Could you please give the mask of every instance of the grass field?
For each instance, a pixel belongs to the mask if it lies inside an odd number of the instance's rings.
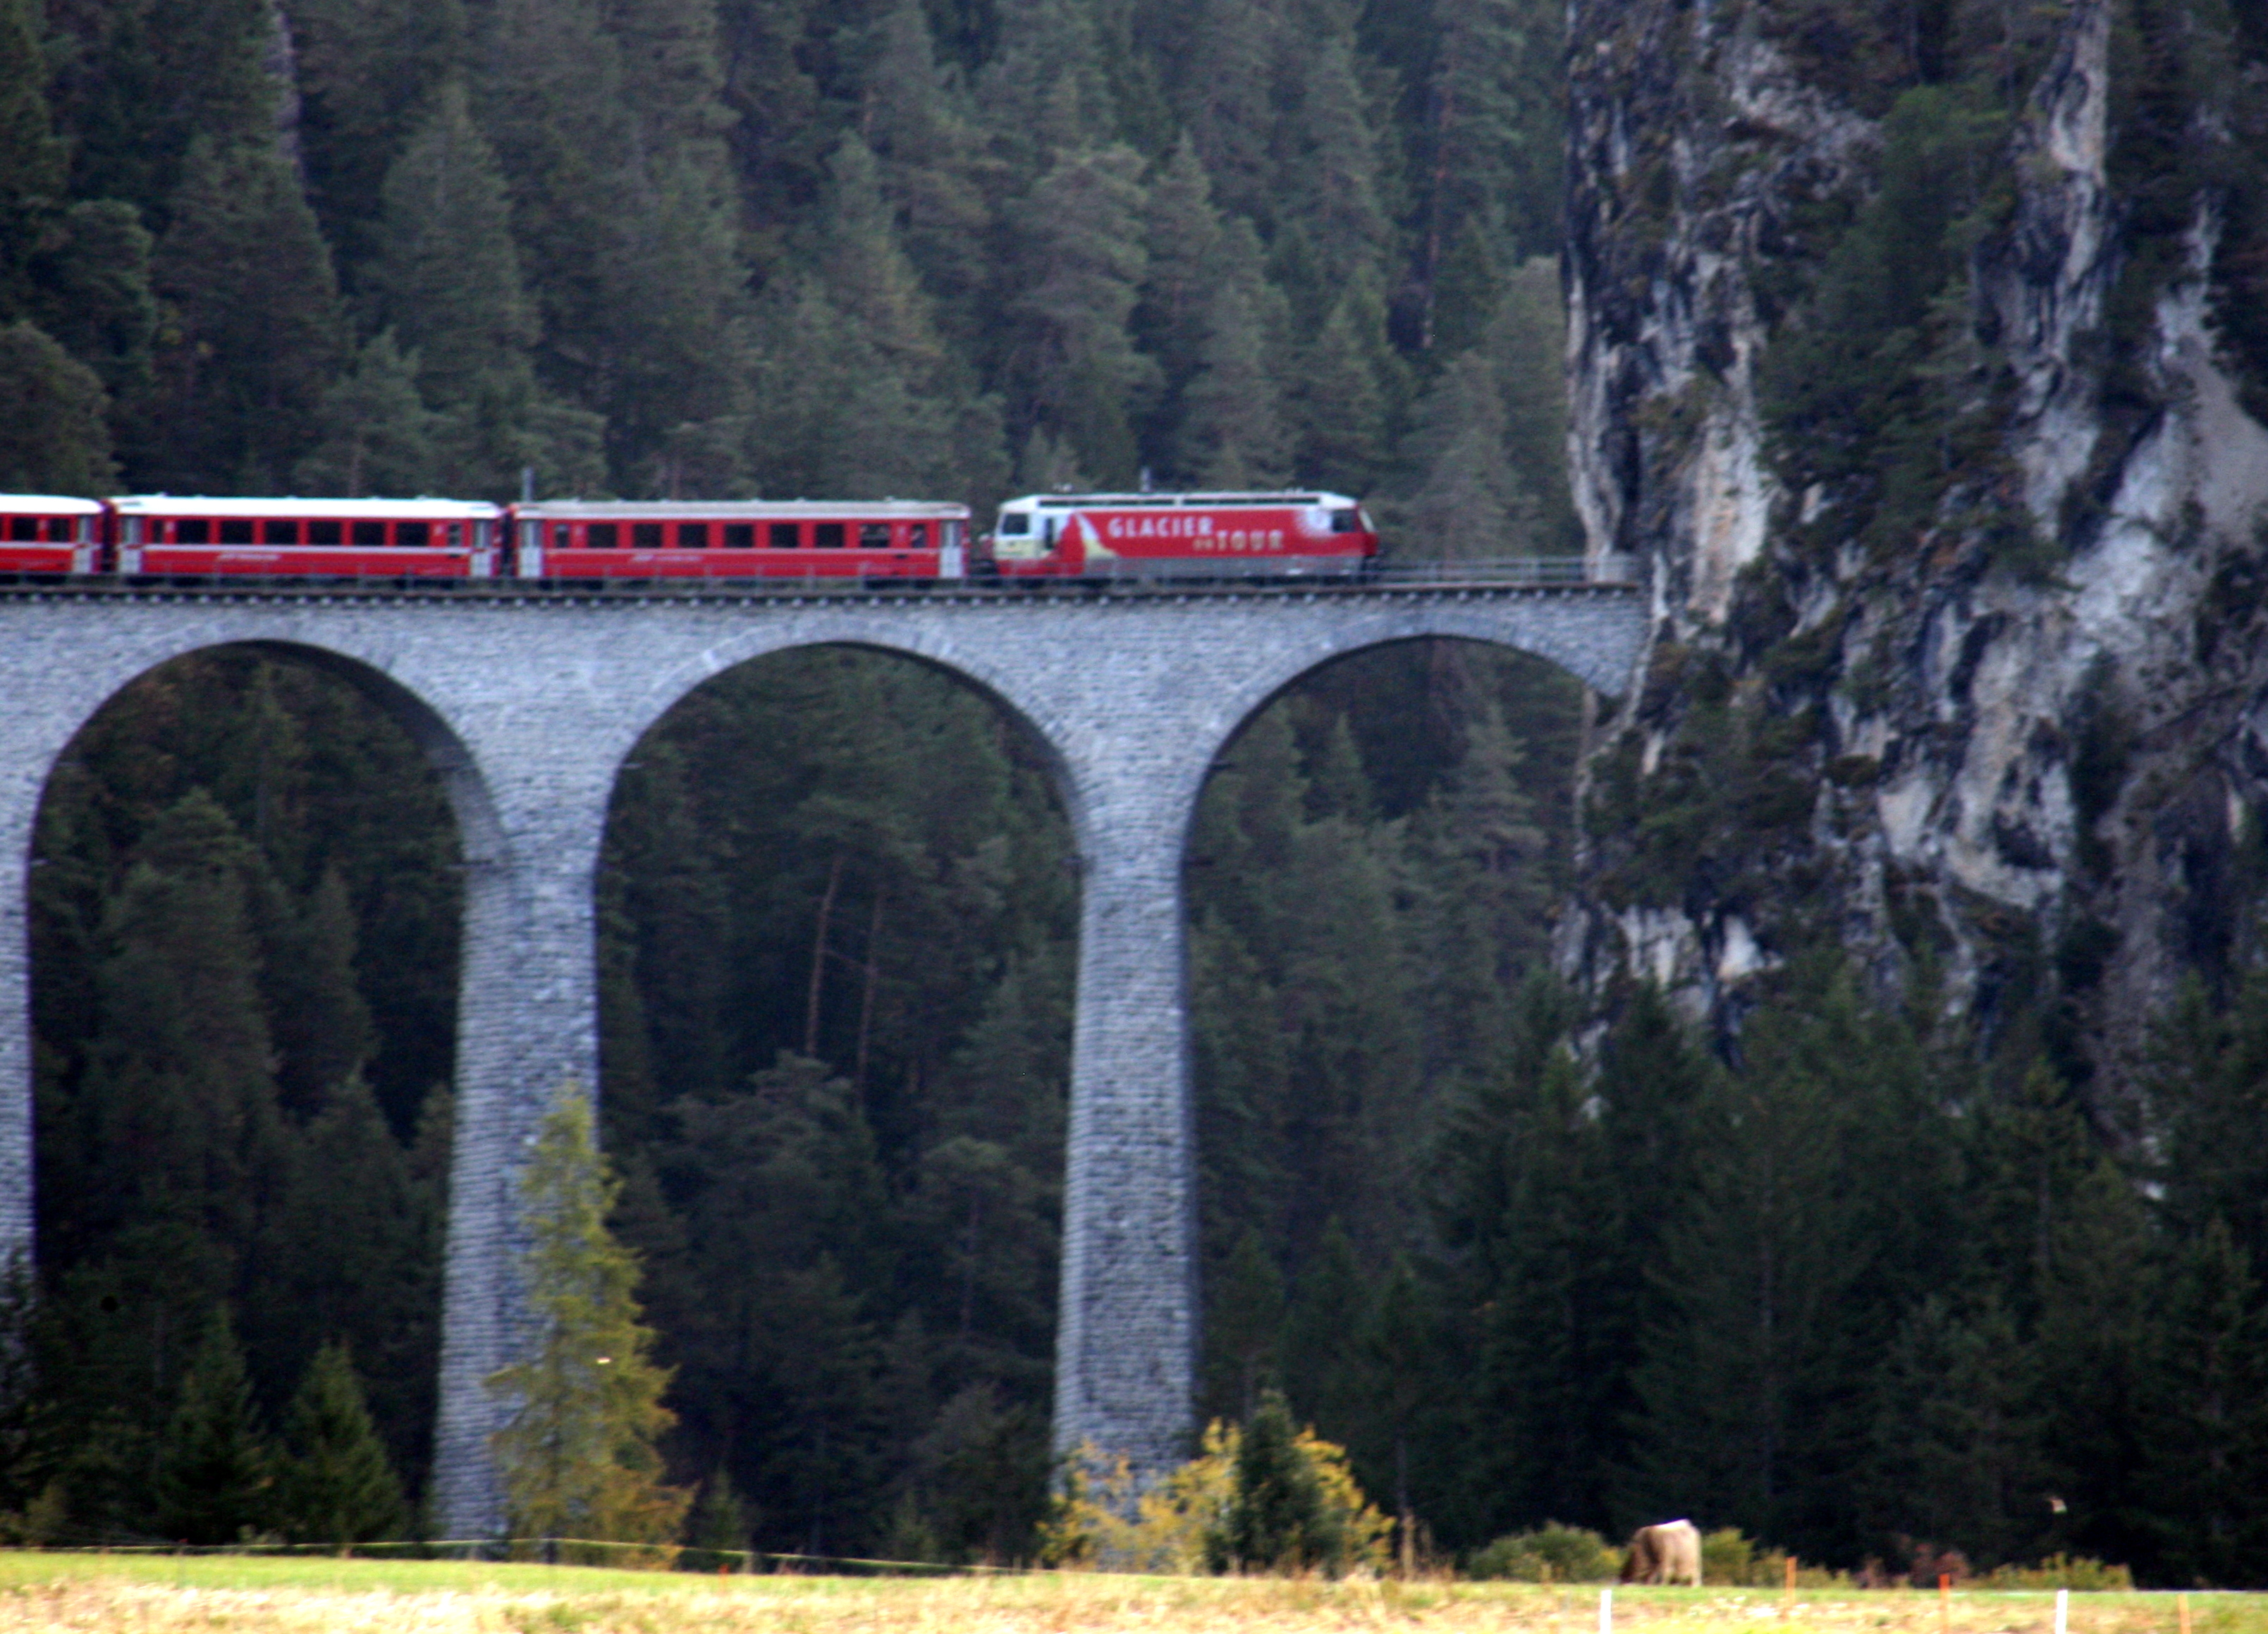
[[[125,1634],[310,1634],[315,1630],[402,1630],[407,1634],[1160,1634],[1236,1630],[1268,1634],[1407,1629],[1414,1634],[1597,1634],[1598,1591],[1491,1583],[1371,1583],[1141,1578],[1077,1573],[921,1579],[771,1576],[730,1579],[519,1564],[0,1553],[0,1632],[48,1629]],[[1788,1603],[1766,1590],[1624,1588],[1615,1594],[1615,1629],[1634,1634],[2051,1634],[2053,1594],[1956,1593],[1947,1613],[1933,1592],[1803,1589]],[[2073,1594],[2069,1634],[2182,1634],[2171,1594]],[[2191,1595],[2192,1634],[2268,1634],[2268,1594]]]

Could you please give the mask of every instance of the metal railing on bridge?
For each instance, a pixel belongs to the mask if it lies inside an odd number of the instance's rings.
[[[624,600],[905,595],[962,598],[1078,597],[1104,594],[1233,595],[1326,592],[1634,586],[1640,579],[1632,557],[1555,556],[1423,561],[1394,557],[1375,558],[1348,571],[1270,570],[1254,562],[1242,571],[1178,575],[1153,563],[1112,561],[1093,563],[1081,578],[1004,578],[979,573],[952,580],[847,575],[630,578],[409,578],[379,575],[284,576],[228,573],[196,575],[17,574],[0,576],[0,596],[57,593],[71,597],[249,594],[551,598]]]

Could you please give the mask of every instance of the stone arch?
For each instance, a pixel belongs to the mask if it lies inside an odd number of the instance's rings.
[[[656,673],[622,749],[622,756],[702,685],[746,664],[796,651],[822,647],[839,647],[880,654],[920,665],[976,693],[1040,746],[1077,838],[1085,846],[1087,816],[1064,746],[1072,726],[1070,718],[1035,683],[1032,674],[973,644],[955,640],[941,625],[914,625],[902,619],[830,611],[778,634],[755,628],[733,641],[717,643]]]
[[[1565,619],[1564,600],[1550,604],[1554,615],[1538,619],[1521,602],[1428,603],[1384,609],[1321,625],[1269,655],[1212,713],[1213,735],[1204,762],[1207,769],[1253,719],[1305,677],[1336,662],[1376,648],[1432,639],[1459,640],[1505,650],[1548,663],[1597,692],[1616,697],[1627,688],[1638,650],[1638,629],[1624,602],[1602,600],[1596,622]],[[1196,791],[1190,790],[1192,815]]]
[[[28,897],[31,850],[39,815],[56,769],[76,739],[134,682],[175,660],[201,652],[238,647],[298,660],[348,681],[423,749],[448,793],[467,863],[495,856],[503,841],[486,781],[463,737],[432,703],[387,671],[381,658],[276,629],[272,620],[204,620],[91,654],[78,642],[58,643],[54,662],[11,678],[16,704],[0,732],[0,758],[13,772],[0,782],[0,858],[6,858],[6,887],[0,890],[0,1252],[35,1253]]]
[[[1101,869],[1082,930],[1079,1059],[1075,1078],[1055,1436],[1060,1454],[1086,1446],[1130,1458],[1138,1471],[1152,1476],[1172,1464],[1190,1432],[1197,1341],[1196,1134],[1188,1043],[1187,919],[1182,872],[1204,782],[1225,749],[1255,717],[1303,677],[1334,661],[1379,647],[1432,638],[1465,639],[1541,659],[1608,695],[1624,691],[1639,651],[1643,623],[1626,600],[1550,598],[1333,607],[1333,616],[1281,625],[1250,644],[1238,662],[1211,666],[1226,686],[1178,718],[1183,739],[1108,808],[1107,824],[1136,834],[1141,855]],[[1084,973],[1099,968],[1139,997],[1127,1005],[1100,982],[1091,1001]]]

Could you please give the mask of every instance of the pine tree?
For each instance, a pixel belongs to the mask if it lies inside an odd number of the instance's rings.
[[[107,399],[99,377],[30,321],[19,321],[0,328],[0,376],[10,383],[4,405],[0,407],[0,488],[18,492],[42,492],[98,496],[112,492],[117,483],[107,422]]]
[[[33,229],[50,201],[62,191],[68,166],[68,149],[53,129],[45,92],[48,72],[42,48],[44,16],[30,0],[8,0],[0,6],[0,319],[19,313],[26,294],[25,254],[33,240]]]
[[[153,242],[133,205],[114,200],[78,201],[48,217],[29,262],[33,282],[28,309],[36,321],[74,357],[93,370],[116,401],[128,401],[148,387],[158,321],[157,304],[150,284]]]
[[[1383,329],[1383,308],[1372,290],[1359,282],[1333,305],[1323,324],[1303,350],[1292,392],[1297,445],[1294,464],[1298,476],[1319,486],[1359,496],[1368,493],[1384,473],[1389,461],[1388,402],[1364,337],[1365,328]]]
[[[1288,9],[1273,0],[1204,0],[1194,9],[1189,56],[1177,67],[1179,110],[1225,213],[1241,216],[1271,232],[1278,217],[1273,154],[1292,42]]]
[[[445,1177],[418,1173],[416,1157],[394,1136],[359,1074],[327,1086],[266,1181],[271,1197],[247,1263],[242,1325],[264,1394],[274,1399],[293,1386],[323,1343],[338,1343],[364,1360],[370,1404],[387,1431],[398,1465],[414,1468],[435,1399]]]
[[[243,1357],[225,1306],[214,1306],[208,1314],[198,1347],[180,1382],[179,1401],[159,1450],[153,1481],[158,1521],[165,1535],[194,1544],[232,1543],[268,1523],[274,1508],[272,1457],[256,1424]]]
[[[928,12],[917,0],[896,0],[879,24],[873,60],[865,77],[862,129],[880,162],[880,188],[900,217],[904,251],[938,305],[939,322],[963,357],[977,356],[985,320],[983,306],[990,274],[984,249],[992,218],[987,191],[989,161],[972,99],[959,72],[938,63]]]
[[[2145,1378],[2141,1514],[2160,1557],[2154,1574],[2172,1581],[2228,1584],[2257,1580],[2268,1555],[2268,1535],[2250,1499],[2268,1467],[2268,1408],[2263,1408],[2263,1317],[2259,1285],[2226,1226],[2215,1219],[2182,1252],[2162,1329],[2162,1351]]]
[[[324,393],[314,420],[320,439],[294,468],[297,485],[311,492],[350,497],[410,497],[432,491],[439,466],[434,445],[435,416],[427,409],[418,393],[415,357],[403,355],[390,331],[380,333],[364,347],[352,372],[341,375]]]
[[[348,1350],[334,1341],[319,1350],[288,1410],[285,1425],[287,1454],[278,1486],[276,1509],[286,1536],[295,1542],[328,1542],[343,1546],[388,1535],[401,1522],[404,1507],[401,1485],[376,1431]]]
[[[443,85],[433,107],[385,174],[380,248],[367,274],[365,294],[379,325],[394,332],[404,350],[416,355],[418,385],[430,406],[444,409],[474,399],[493,378],[526,372],[528,350],[536,338],[536,316],[522,284],[520,259],[512,234],[511,207],[495,151],[473,121],[468,92],[460,81]]]
[[[621,1187],[593,1144],[592,1115],[581,1089],[564,1086],[542,1125],[519,1186],[531,1242],[525,1268],[529,1302],[541,1325],[534,1356],[492,1374],[487,1385],[513,1405],[512,1420],[494,1439],[505,1490],[509,1528],[515,1536],[656,1542],[674,1537],[691,1496],[662,1485],[655,1439],[675,1421],[660,1400],[670,1374],[649,1359],[654,1335],[641,1321],[636,1297],[637,1259],[614,1239],[607,1223]]]
[[[687,1555],[679,1563],[684,1570],[721,1570],[747,1569],[751,1564],[739,1554],[749,1548],[750,1532],[747,1517],[725,1468],[720,1465],[701,1483],[686,1522]]]
[[[429,117],[438,94],[466,68],[470,42],[464,0],[293,0],[291,11],[304,105],[298,131],[311,200],[356,293],[362,294],[359,271],[394,249],[379,214],[383,180]]]
[[[1237,1241],[1208,1302],[1204,1329],[1208,1364],[1202,1399],[1203,1417],[1242,1420],[1256,1410],[1264,1391],[1281,1387],[1279,1353],[1284,1336],[1285,1296],[1281,1275],[1257,1232],[1248,1227]]]
[[[1488,558],[1533,553],[1537,537],[1537,511],[1531,489],[1509,457],[1503,397],[1491,357],[1477,347],[1451,360],[1418,406],[1405,463],[1424,475],[1417,489],[1390,511],[1399,548],[1421,559]]]
[[[1155,364],[1135,349],[1128,327],[1146,262],[1140,233],[1140,161],[1122,145],[1066,152],[1036,184],[1023,217],[1030,223],[1018,293],[1012,301],[1011,373],[1018,390],[1014,416],[1065,439],[1094,481],[1124,486],[1134,477],[1138,453],[1130,423],[1156,383]]]
[[[1219,268],[1220,215],[1212,203],[1211,182],[1194,144],[1185,135],[1152,181],[1145,202],[1144,228],[1145,255],[1141,298],[1132,322],[1144,350],[1159,362],[1167,398],[1174,401],[1198,368],[1205,335],[1205,313]]]
[[[496,151],[471,118],[468,92],[453,80],[386,175],[380,251],[366,276],[370,304],[414,357],[418,400],[434,413],[426,429],[435,475],[420,482],[451,491],[504,498],[517,495],[523,468],[534,468],[540,492],[582,491],[601,487],[601,418],[563,403],[539,386],[532,362],[539,332],[535,307],[525,287],[505,185]],[[394,416],[406,424],[406,404]]]
[[[1223,232],[1205,312],[1197,372],[1185,389],[1176,464],[1195,486],[1210,489],[1279,487],[1289,476],[1291,435],[1274,364],[1285,321],[1280,300],[1261,274],[1258,241],[1248,223],[1233,220]]]
[[[2038,1358],[1998,1302],[1988,1299],[1972,1311],[1961,1314],[1945,1298],[1933,1295],[1907,1314],[1881,1365],[1872,1455],[1859,1474],[1881,1533],[1962,1552],[1984,1568],[2020,1557],[2038,1542],[2038,1526],[2048,1515],[2034,1372]]]
[[[245,1250],[255,1229],[263,1175],[276,1159],[279,1128],[270,1064],[272,1047],[258,984],[258,957],[247,902],[260,864],[223,809],[200,789],[180,799],[142,838],[125,880],[104,916],[97,980],[102,1038],[64,1126],[84,1167],[80,1184],[54,1223],[67,1255],[96,1233],[162,1219],[183,1222],[226,1257]],[[98,1153],[131,1154],[127,1160],[94,1161]]]
[[[155,286],[176,313],[176,335],[160,350],[158,392],[142,411],[129,462],[141,484],[181,491],[272,491],[281,485],[309,441],[344,339],[330,258],[290,165],[272,140],[217,143],[201,136],[190,150],[182,185],[153,267]]]
[[[1280,1389],[1268,1388],[1242,1424],[1235,1458],[1233,1490],[1220,1542],[1226,1558],[1216,1564],[1276,1571],[1336,1566],[1346,1548],[1314,1468],[1299,1442],[1297,1427]]]

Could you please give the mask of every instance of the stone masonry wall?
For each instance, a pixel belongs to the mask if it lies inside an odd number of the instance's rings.
[[[354,680],[423,745],[451,790],[468,866],[433,1519],[448,1537],[493,1535],[504,1519],[488,1439],[512,1410],[482,1387],[529,1336],[517,1284],[517,1173],[546,1106],[567,1085],[598,1093],[592,878],[616,770],[643,732],[703,680],[764,652],[838,642],[907,654],[972,681],[1031,728],[1054,757],[1083,860],[1083,894],[1056,1395],[1057,1446],[1089,1445],[1155,1472],[1184,1454],[1197,1329],[1192,1115],[1186,1043],[1181,857],[1198,791],[1216,753],[1256,708],[1314,665],[1368,645],[1432,635],[1503,644],[1555,661],[1601,692],[1621,694],[1643,639],[1640,599],[1626,591],[1505,591],[1189,596],[636,599],[20,595],[0,604],[0,857],[18,858],[0,891],[0,1249],[31,1246],[32,1079],[24,866],[48,773],[77,730],[132,678],[181,653],[248,643],[321,665]]]

